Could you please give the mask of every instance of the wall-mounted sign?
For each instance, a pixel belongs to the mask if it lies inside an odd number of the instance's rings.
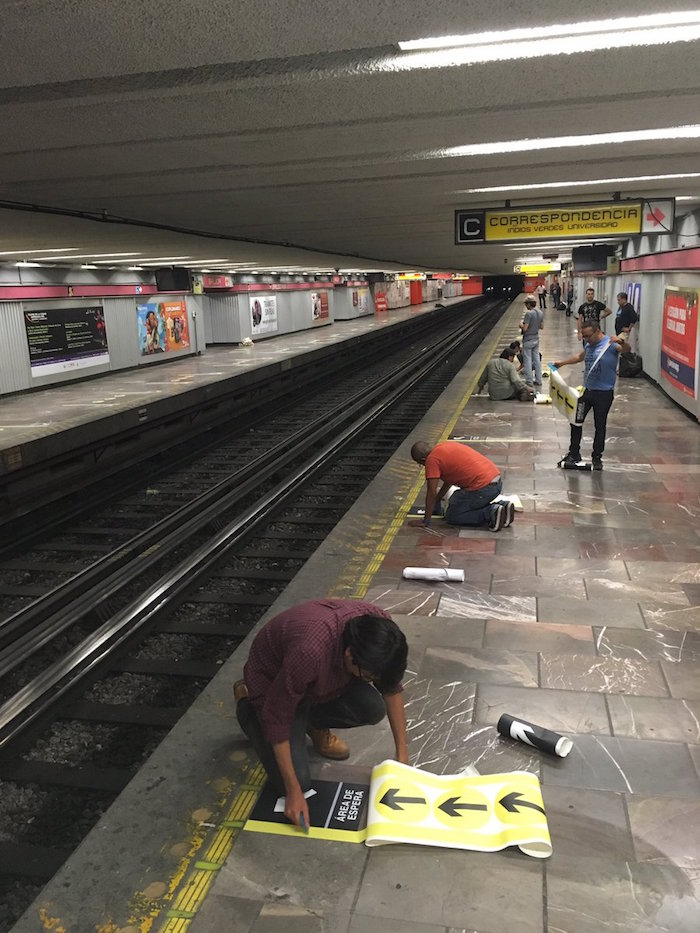
[[[86,307],[79,306],[38,310],[24,310],[24,321],[28,344],[32,378],[108,364],[109,360],[104,313],[102,306]]]
[[[311,304],[312,322],[314,324],[327,322],[329,318],[329,306],[328,291],[315,291],[310,293]]]
[[[662,322],[660,367],[663,376],[677,389],[692,398],[696,398],[696,349],[698,329],[698,316],[700,291],[696,289],[689,289],[667,286],[664,293],[663,315]]]
[[[533,275],[551,272],[559,272],[561,269],[561,263],[557,262],[546,262],[544,263],[526,263],[514,265],[514,272],[527,275]]]
[[[675,219],[675,199],[616,201],[501,209],[455,210],[455,244],[460,245],[511,242],[520,240],[577,239],[640,235],[647,232],[668,233],[673,231]]]

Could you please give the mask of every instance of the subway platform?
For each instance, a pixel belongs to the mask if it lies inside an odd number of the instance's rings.
[[[700,927],[700,507],[700,432],[697,425],[646,380],[619,381],[610,417],[603,473],[561,471],[555,464],[568,446],[569,425],[553,407],[491,401],[472,393],[487,358],[517,335],[518,302],[272,608],[270,615],[302,600],[330,595],[370,599],[390,612],[407,635],[410,651],[405,686],[411,764],[444,775],[474,765],[482,774],[525,769],[539,775],[554,849],[550,859],[534,860],[513,849],[483,853],[404,845],[367,849],[364,845],[247,832],[242,828],[261,776],[235,718],[230,685],[240,675],[252,635],[226,665],[16,927],[17,933],[41,930],[194,933],[529,933],[695,933]],[[414,440],[435,441],[457,436],[496,461],[504,477],[504,493],[518,493],[524,506],[512,526],[499,532],[455,528],[436,521],[430,530],[408,526],[409,513],[423,501],[422,475],[408,454]],[[360,779],[394,750],[387,723],[348,732],[352,758],[343,764],[314,759],[317,778]],[[503,711],[552,728],[572,738],[573,751],[559,760],[497,735],[495,724]],[[544,360],[567,356],[578,347],[572,321],[550,310],[541,342]],[[401,579],[408,565],[464,568],[464,584],[429,584]],[[591,451],[592,423],[585,423],[583,453]]]

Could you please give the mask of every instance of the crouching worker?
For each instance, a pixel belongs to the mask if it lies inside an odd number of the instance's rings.
[[[410,522],[414,526],[422,525],[429,527],[437,506],[446,496],[451,487],[459,487],[451,493],[444,513],[446,521],[450,524],[472,526],[487,525],[494,533],[512,524],[514,517],[514,506],[512,502],[493,502],[501,495],[502,481],[498,467],[486,457],[466,445],[453,441],[440,442],[432,448],[426,442],[418,441],[411,447],[411,457],[415,462],[424,465],[427,488],[424,519]]]
[[[534,390],[526,385],[525,381],[518,375],[514,361],[518,350],[512,345],[502,351],[499,358],[490,360],[480,378],[478,384],[478,391],[481,392],[487,383],[489,398],[494,401],[500,401],[516,399],[520,401],[532,401],[534,397]]]
[[[401,682],[407,663],[407,645],[405,635],[384,611],[370,603],[350,600],[327,599],[305,602],[283,612],[269,621],[254,638],[244,670],[244,678],[233,685],[239,724],[253,746],[277,792],[286,797],[285,816],[298,826],[309,827],[309,810],[303,793],[311,789],[306,735],[320,755],[339,761],[349,757],[349,746],[330,730],[379,723],[387,713],[399,762],[408,763],[406,725]]]

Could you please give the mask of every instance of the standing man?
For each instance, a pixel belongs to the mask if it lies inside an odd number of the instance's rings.
[[[558,310],[559,305],[561,298],[561,286],[559,282],[557,277],[555,276],[550,288],[550,293],[553,303],[554,310]]]
[[[539,333],[544,327],[544,314],[540,309],[536,308],[534,299],[528,296],[525,300],[525,315],[520,327],[523,337],[522,345],[524,378],[528,387],[532,390],[533,384],[533,369],[534,371],[534,385],[539,389],[542,384],[542,375],[539,345]]]
[[[618,337],[608,337],[601,332],[599,324],[590,321],[582,324],[584,350],[564,360],[554,362],[554,367],[558,368],[585,360],[584,371],[584,406],[583,421],[587,417],[589,410],[593,409],[595,430],[593,446],[592,465],[593,470],[599,471],[603,469],[602,457],[605,445],[607,417],[613,401],[618,357],[621,351],[627,351],[630,347]],[[582,425],[571,424],[570,447],[565,459],[576,464],[581,458],[580,448],[582,432]]]
[[[424,519],[410,522],[414,526],[430,526],[434,510],[453,486],[458,487],[449,497],[445,518],[449,524],[472,526],[487,525],[492,531],[497,532],[511,524],[514,518],[513,502],[495,503],[502,490],[502,481],[499,469],[489,459],[465,445],[452,441],[440,442],[432,448],[426,442],[418,441],[411,447],[411,456],[414,461],[424,466],[427,485]]]
[[[571,316],[572,312],[571,309],[574,297],[574,290],[573,281],[569,279],[567,286],[566,311],[566,316]]]
[[[394,738],[397,761],[408,764],[406,725],[401,681],[406,669],[407,647],[406,638],[387,613],[370,603],[330,598],[302,603],[277,615],[264,626],[253,641],[242,679],[233,685],[239,724],[253,745],[276,791],[286,796],[285,816],[301,828],[309,827],[309,813],[304,793],[311,789],[306,738],[308,733],[319,755],[336,760],[349,758],[349,746],[329,730],[377,723],[387,714]]]
[[[611,315],[613,311],[602,302],[595,300],[595,293],[593,288],[588,288],[585,293],[586,299],[584,303],[579,306],[577,314],[578,334],[578,338],[583,341],[582,330],[584,323],[590,322],[599,326],[602,319]]]
[[[616,313],[614,325],[616,335],[619,336],[623,333],[629,334],[632,328],[638,321],[639,317],[633,306],[629,302],[627,293],[621,291],[617,296],[618,309]]]
[[[545,285],[541,283],[536,290],[538,296],[539,304],[539,309],[546,310],[546,293],[547,291]]]
[[[502,351],[500,357],[490,360],[480,378],[477,389],[480,393],[487,383],[489,398],[494,401],[510,400],[516,398],[520,401],[532,401],[534,396],[533,391],[527,387],[522,378],[518,375],[514,362],[517,350],[512,345]]]

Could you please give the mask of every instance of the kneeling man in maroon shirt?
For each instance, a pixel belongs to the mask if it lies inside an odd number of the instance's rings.
[[[306,738],[309,734],[319,754],[339,761],[349,756],[349,746],[329,730],[378,723],[387,713],[396,746],[396,760],[408,764],[406,726],[401,681],[406,669],[407,647],[405,636],[386,612],[370,603],[352,600],[326,599],[305,602],[285,611],[270,620],[255,637],[244,670],[244,679],[233,686],[239,724],[253,745],[273,785],[286,797],[285,816],[297,825],[309,826],[309,814],[304,792],[311,788]]]

